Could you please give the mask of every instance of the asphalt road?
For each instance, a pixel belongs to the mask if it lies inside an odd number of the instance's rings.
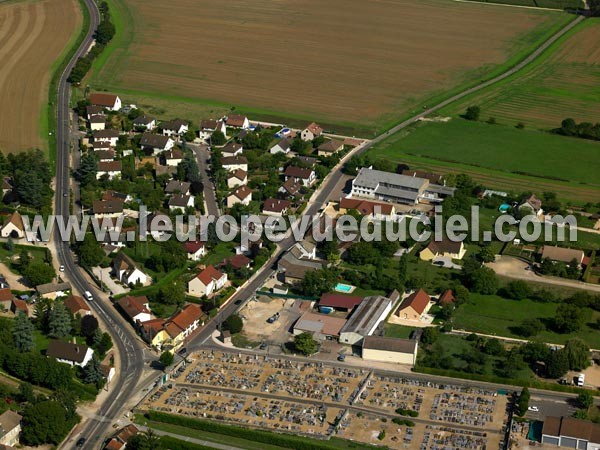
[[[491,79],[459,93],[445,100],[434,106],[425,109],[421,112],[395,126],[388,131],[376,137],[363,146],[347,155],[332,171],[322,183],[314,199],[305,210],[304,215],[315,216],[319,210],[329,199],[343,173],[343,164],[349,157],[362,154],[370,148],[397,132],[452,103],[509,77],[524,68],[538,58],[545,50],[577,24],[584,20],[585,16],[578,16],[566,26],[547,40],[526,58],[509,70]],[[226,304],[221,310],[188,345],[191,350],[201,347],[202,343],[206,341],[219,324],[238,309],[240,301],[244,302],[253,296],[257,289],[262,286],[267,279],[275,274],[275,265],[281,256],[295,244],[295,240],[291,236],[279,243],[278,250],[263,268],[257,272],[251,280],[232,297],[231,301]]]
[[[207,146],[190,143],[185,144],[190,147],[196,156],[204,187],[203,192],[207,211],[205,211],[205,215],[213,216],[217,218],[220,216],[220,210],[217,203],[215,189],[214,191],[214,186],[211,180],[211,175],[208,169],[208,164],[207,162],[210,158],[210,152]]]
[[[70,249],[70,243],[61,241],[58,231],[58,227],[54,227],[54,241],[59,263],[65,266],[65,276],[80,294],[87,290],[93,293],[96,300],[88,303],[94,312],[107,326],[121,361],[121,369],[111,384],[111,388],[105,400],[98,410],[95,418],[86,420],[77,434],[69,436],[63,447],[74,447],[74,441],[82,437],[88,439],[82,449],[91,449],[100,448],[104,435],[114,419],[118,417],[125,402],[135,391],[135,387],[141,376],[144,363],[143,349],[130,326],[122,325],[123,320],[109,303],[101,300],[99,291],[89,283],[76,262],[73,254]],[[97,6],[93,0],[85,0],[85,4],[90,14],[90,27],[85,38],[62,74],[58,86],[57,113],[57,127],[56,131],[57,147],[55,214],[68,219],[70,212],[70,138],[71,134],[69,116],[70,85],[67,81],[68,76],[78,57],[84,54],[93,41],[93,34],[100,20]]]

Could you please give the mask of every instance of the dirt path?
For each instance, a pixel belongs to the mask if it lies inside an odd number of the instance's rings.
[[[0,263],[0,273],[3,274],[10,286],[14,290],[29,290],[32,288],[22,283],[24,282],[21,276],[14,273],[3,263]]]

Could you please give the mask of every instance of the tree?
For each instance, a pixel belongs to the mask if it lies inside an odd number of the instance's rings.
[[[14,242],[11,236],[9,236],[5,244],[5,249],[10,252],[12,252],[14,249]]]
[[[43,284],[50,283],[56,275],[54,268],[52,266],[41,261],[36,261],[34,260],[29,263],[23,272],[23,274],[29,281],[32,285],[37,286]]]
[[[163,367],[164,368],[166,368],[174,363],[174,356],[170,351],[166,351],[160,354],[159,361]]]
[[[524,299],[528,297],[533,293],[529,285],[525,281],[521,280],[516,280],[508,283],[507,286],[503,290],[503,294],[507,297],[511,299],[520,300]]]
[[[14,344],[17,351],[22,352],[27,352],[32,351],[35,347],[35,343],[33,335],[34,327],[29,318],[24,313],[20,312],[15,319],[12,334]]]
[[[162,287],[159,292],[159,302],[166,304],[170,304],[183,305],[184,301],[185,301],[186,289],[184,285],[181,281],[174,281],[167,284]]]
[[[19,401],[32,403],[35,399],[35,395],[31,384],[26,382],[21,382],[19,385],[19,391],[18,398],[19,396]]]
[[[232,335],[241,332],[243,328],[243,322],[240,316],[236,314],[232,314],[225,320],[224,325],[225,329],[230,331]]]
[[[327,268],[323,269],[313,270],[307,272],[304,276],[303,280],[298,284],[298,290],[304,295],[310,297],[317,297],[326,292],[333,290],[334,287],[338,280],[338,271],[331,268]]]
[[[161,444],[159,436],[154,433],[152,429],[148,429],[148,430],[131,437],[127,442],[127,448],[130,450],[163,450],[165,447]]]
[[[70,334],[71,328],[71,319],[69,311],[66,308],[63,302],[56,300],[51,310],[49,316],[49,336],[56,338],[62,338]]]
[[[495,256],[490,246],[486,246],[482,247],[477,256],[477,257],[481,262],[485,263],[489,263],[495,261]]]
[[[294,345],[296,350],[303,354],[307,356],[315,353],[318,349],[318,343],[309,332],[304,332],[294,337]]]
[[[93,343],[92,345],[100,355],[104,356],[109,349],[113,346],[112,340],[108,332],[101,333],[100,329],[97,329],[93,337]]]
[[[576,401],[579,407],[583,409],[588,410],[594,403],[594,398],[592,394],[588,391],[583,391],[577,396]]]
[[[59,402],[51,400],[48,400],[37,403],[28,405],[23,413],[21,440],[28,445],[35,446],[45,444],[52,444],[56,445],[60,443],[70,430],[73,425],[73,420],[68,419],[67,411]]]
[[[464,114],[465,119],[472,121],[478,121],[480,117],[481,112],[481,108],[478,106],[469,106],[466,111],[465,116]]]
[[[212,133],[211,140],[211,144],[213,145],[220,146],[226,143],[226,138],[224,134],[220,131],[215,131]]]
[[[91,384],[98,385],[104,378],[102,370],[100,366],[100,362],[96,355],[93,355],[92,359],[88,363],[87,365],[83,367],[82,372],[83,377],[82,378],[83,382],[87,384]]]
[[[522,417],[526,414],[529,405],[530,395],[529,391],[527,387],[524,387],[518,399],[517,404],[517,409],[518,415]]]
[[[95,333],[99,326],[98,321],[95,316],[90,314],[82,317],[80,323],[81,321],[81,334],[85,337],[89,339],[93,337]]]
[[[104,256],[102,248],[100,244],[92,233],[86,233],[83,240],[77,243],[75,247],[77,253],[81,264],[87,267],[94,267],[100,264]]]
[[[590,366],[590,355],[588,346],[580,339],[575,338],[573,339],[569,339],[562,350],[566,355],[569,367],[569,370],[583,370]]]
[[[550,378],[559,378],[565,375],[569,369],[569,362],[567,356],[565,352],[561,350],[557,350],[551,352],[546,362],[546,375]]]
[[[523,321],[517,328],[517,334],[524,337],[529,337],[537,335],[545,329],[545,327],[542,321],[538,319],[534,318],[528,318],[523,320]]]
[[[498,286],[498,280],[494,271],[487,267],[479,267],[473,271],[464,273],[465,282],[472,291],[482,294],[492,295],[496,293]]]
[[[78,169],[74,173],[74,177],[80,184],[84,188],[89,185],[95,183],[97,179],[98,162],[96,156],[91,152],[84,155],[81,159],[80,165]]]
[[[421,336],[421,342],[426,345],[430,345],[435,343],[439,337],[440,333],[440,331],[438,327],[427,327],[423,329],[423,332]]]
[[[572,333],[578,331],[583,326],[585,319],[585,311],[575,305],[563,303],[558,306],[553,322],[556,331],[563,333]]]

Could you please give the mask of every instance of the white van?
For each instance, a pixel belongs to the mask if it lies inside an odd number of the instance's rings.
[[[94,300],[93,296],[90,291],[85,291],[84,295],[85,297],[88,301],[92,301]]]
[[[583,374],[579,374],[576,378],[576,382],[577,386],[582,387],[584,386],[585,379],[585,375]]]

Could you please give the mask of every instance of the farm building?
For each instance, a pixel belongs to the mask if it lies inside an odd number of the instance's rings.
[[[304,332],[310,332],[316,340],[322,340],[327,338],[332,339],[338,339],[340,335],[340,332],[346,323],[346,319],[341,318],[325,314],[321,314],[310,312],[306,312],[298,319],[293,328],[293,334],[298,335]]]
[[[351,315],[341,331],[340,336],[340,342],[351,345],[360,344],[365,337],[372,335],[382,321],[384,321],[392,309],[394,303],[399,297],[399,292],[394,290],[389,298],[381,296],[373,296],[367,297],[359,304]]]
[[[367,360],[387,362],[400,364],[415,365],[418,348],[418,341],[411,339],[403,339],[369,336],[364,338],[362,346],[362,358]]]
[[[351,311],[363,301],[363,297],[355,296],[333,293],[323,293],[318,303],[318,307],[332,308],[338,311],[349,312]]]

